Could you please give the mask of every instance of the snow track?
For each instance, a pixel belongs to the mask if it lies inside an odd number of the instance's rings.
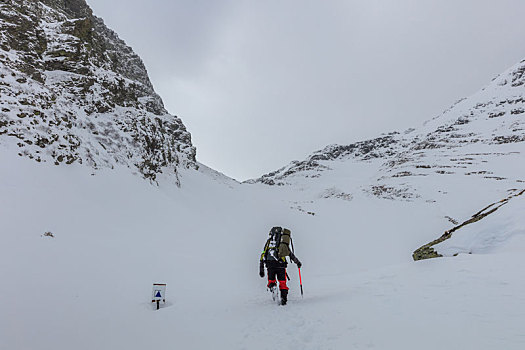
[[[303,299],[292,293],[288,306],[275,308],[267,302],[257,306],[247,304],[240,312],[250,315],[250,308],[256,308],[243,329],[239,349],[274,349],[277,343],[281,349],[370,349],[414,349],[423,346],[428,349],[461,348],[493,349],[503,347],[507,349],[521,349],[525,344],[525,335],[520,324],[525,314],[525,298],[520,291],[525,283],[515,271],[525,267],[524,263],[519,254],[478,255],[467,255],[451,258],[405,264],[369,271],[365,273],[318,278],[309,288],[308,296]]]

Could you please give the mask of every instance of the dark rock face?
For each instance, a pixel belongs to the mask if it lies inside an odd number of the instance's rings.
[[[285,185],[284,180],[291,175],[297,174],[306,171],[320,171],[331,170],[328,166],[322,165],[321,162],[326,161],[330,161],[347,157],[357,158],[365,161],[370,159],[379,158],[392,155],[393,153],[391,146],[397,143],[396,139],[391,135],[347,145],[331,145],[322,150],[316,152],[304,161],[294,161],[289,165],[274,172],[264,175],[260,178],[249,182],[260,182],[269,185]]]
[[[57,10],[62,12],[68,16],[68,17],[75,18],[89,17],[92,16],[92,11],[84,0],[42,0],[41,2],[46,5]]]
[[[56,163],[86,163],[94,167],[105,166],[112,167],[117,163],[137,168],[146,178],[154,179],[163,169],[176,174],[179,166],[196,168],[195,151],[189,134],[179,118],[168,114],[160,97],[155,93],[142,60],[99,18],[95,17],[84,0],[5,0],[0,3],[0,132],[2,143],[16,143],[20,154],[41,161],[51,160]]]
[[[344,157],[351,156],[365,160],[369,160],[373,158],[379,158],[387,155],[391,155],[391,146],[397,142],[393,136],[386,136],[364,141],[363,141],[348,145],[336,145],[330,146],[310,157],[315,160],[333,160]]]

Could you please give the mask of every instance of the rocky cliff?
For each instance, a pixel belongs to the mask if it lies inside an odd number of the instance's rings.
[[[167,112],[160,97],[155,93],[142,60],[113,31],[106,27],[102,19],[95,17],[84,0],[1,0],[0,5],[0,144],[17,149],[18,154],[42,162],[67,163],[81,163],[95,168],[122,165],[135,169],[146,178],[155,180],[159,173],[172,173],[177,184],[179,167],[196,168],[196,151],[191,141],[191,136],[180,119]]]

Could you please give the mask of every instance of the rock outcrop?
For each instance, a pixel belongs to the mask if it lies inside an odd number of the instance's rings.
[[[196,151],[191,141],[191,136],[180,119],[167,112],[160,97],[155,93],[142,60],[113,31],[106,27],[102,19],[95,17],[84,0],[41,0],[7,0],[0,3],[0,143],[17,149],[20,155],[42,162],[51,161],[57,164],[81,163],[95,168],[122,165],[138,170],[144,177],[153,180],[162,172],[173,174],[177,183],[179,167],[196,168]]]
[[[516,197],[521,196],[525,193],[525,190],[513,190],[511,195],[497,202],[491,204],[476,213],[470,218],[462,223],[446,231],[437,239],[415,250],[412,256],[415,261],[439,257],[443,257],[437,250],[436,252],[435,246],[451,238],[455,232],[469,225],[477,222],[492,214],[498,210]]]

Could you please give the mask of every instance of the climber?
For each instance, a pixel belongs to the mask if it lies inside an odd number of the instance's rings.
[[[265,276],[264,267],[265,264],[268,271],[268,283],[267,287],[273,292],[277,286],[277,281],[279,282],[279,286],[281,298],[281,305],[286,305],[287,301],[288,291],[289,289],[286,284],[286,279],[287,275],[286,271],[287,263],[286,257],[289,256],[291,261],[293,261],[300,268],[302,264],[290,248],[291,238],[291,232],[289,229],[278,227],[273,227],[269,233],[269,237],[265,244],[263,251],[260,257],[260,269],[259,274],[262,279]]]

